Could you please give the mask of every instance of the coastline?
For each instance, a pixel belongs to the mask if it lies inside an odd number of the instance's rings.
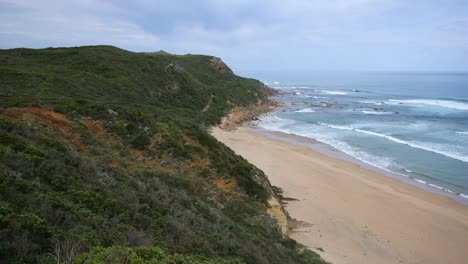
[[[467,195],[456,193],[450,190],[420,180],[411,176],[405,175],[381,168],[358,159],[337,149],[332,146],[314,139],[293,134],[284,133],[284,132],[268,130],[250,123],[246,123],[245,125],[251,127],[253,131],[270,138],[295,144],[307,147],[314,151],[330,157],[350,162],[360,166],[404,183],[434,194],[446,196],[463,205],[468,206],[468,197],[461,197]]]
[[[265,172],[272,184],[281,188],[289,199],[286,209],[290,216],[300,223],[290,233],[291,237],[321,254],[323,258],[334,263],[462,263],[468,258],[464,245],[468,244],[468,207],[458,203],[446,196],[420,189],[412,185],[348,160],[334,156],[336,151],[327,154],[310,147],[306,144],[318,144],[326,151],[327,145],[291,135],[268,131],[262,131],[245,124],[235,130],[223,130],[216,127],[211,134]]]

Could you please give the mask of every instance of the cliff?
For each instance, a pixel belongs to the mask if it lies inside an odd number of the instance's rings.
[[[83,263],[98,263],[115,260],[139,263],[322,263],[318,256],[282,234],[275,220],[267,214],[268,202],[273,193],[264,173],[209,135],[206,129],[216,124],[234,107],[247,107],[266,100],[271,92],[258,81],[237,76],[218,58],[199,55],[172,55],[164,52],[152,53],[135,53],[109,46],[92,47],[1,50],[0,58],[0,261],[42,263],[70,262]]]

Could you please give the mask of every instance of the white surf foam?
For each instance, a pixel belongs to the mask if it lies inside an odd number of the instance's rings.
[[[330,133],[325,134],[318,131],[312,132],[313,129],[306,126],[299,128],[300,124],[296,121],[288,119],[282,119],[274,115],[270,116],[263,118],[259,125],[261,127],[270,130],[312,138],[335,148],[338,150],[363,162],[386,171],[391,172],[388,168],[394,165],[393,160],[383,157],[378,157],[356,149],[344,142],[336,139],[331,136],[330,138]],[[330,125],[339,129],[353,130],[353,128],[342,126],[338,126]]]
[[[372,111],[362,110],[364,111],[360,111],[365,114],[378,115],[383,115],[394,114],[391,112],[380,112]]]
[[[460,102],[448,100],[438,100],[424,99],[420,99],[404,100],[390,99],[389,101],[394,103],[403,104],[424,105],[443,107],[448,108],[468,111],[468,104]]]
[[[310,89],[310,87],[306,86],[288,86],[288,88],[297,89]]]
[[[414,180],[418,182],[423,184],[427,184],[427,182],[419,179],[414,178]]]
[[[468,135],[468,131],[457,131],[456,133],[458,134],[467,135]]]
[[[342,130],[346,130],[353,131],[355,128],[347,126],[333,125],[319,122],[318,124],[320,124],[320,125],[329,127]]]
[[[279,131],[288,133],[290,132],[283,131],[285,128],[290,126],[296,123],[296,121],[289,119],[284,119],[277,116],[273,114],[272,114],[264,117],[263,117],[259,123],[259,126],[269,130]]]
[[[377,106],[385,105],[385,103],[380,101],[375,101],[368,100],[364,101],[357,101],[360,103],[370,104],[379,105]]]
[[[336,95],[346,95],[349,93],[342,91],[326,90],[319,90],[322,92],[327,94]]]
[[[394,162],[392,159],[385,157],[379,157],[375,156],[363,151],[358,150],[355,148],[341,141],[328,138],[324,138],[319,135],[307,136],[311,137],[321,142],[331,146],[340,151],[360,161],[375,167],[386,171],[391,172],[390,167],[394,166]]]
[[[433,144],[430,144],[418,142],[412,142],[403,140],[390,136],[375,132],[364,130],[347,126],[340,126],[327,124],[323,123],[319,123],[320,125],[324,125],[332,128],[344,130],[349,130],[359,132],[365,134],[374,136],[387,139],[393,142],[409,146],[415,148],[424,150],[442,155],[451,158],[459,160],[464,162],[468,162],[468,156],[458,152],[445,149],[445,147],[438,147]]]
[[[296,121],[289,119],[285,119],[281,118],[276,115],[270,115],[271,119],[275,120],[273,122],[279,123],[277,122],[282,122],[287,125],[288,124],[294,123]]]
[[[411,147],[424,150],[442,155],[451,158],[459,160],[464,162],[468,162],[468,156],[462,154],[454,151],[449,151],[439,148],[435,147],[435,145],[421,143],[417,143],[403,140],[390,136],[370,131],[359,129],[355,129],[355,131],[387,139],[394,142],[401,144],[407,145]]]
[[[393,172],[387,168],[394,166],[394,162],[392,159],[385,157],[379,157],[357,149],[342,141],[334,138],[329,133],[325,134],[318,131],[314,133],[309,130],[305,128],[300,131],[296,129],[293,131],[286,129],[287,133],[293,134],[310,138],[312,138],[318,141],[326,144],[360,161],[386,171]],[[340,127],[345,129],[347,127],[337,126],[335,127]]]
[[[455,192],[453,191],[420,179],[415,178],[408,175],[391,170],[395,163],[390,158],[384,157],[380,157],[358,150],[344,142],[324,135],[329,135],[329,133],[324,134],[319,131],[316,133],[310,133],[311,129],[307,128],[297,130],[299,124],[296,121],[288,119],[283,119],[273,115],[269,119],[274,122],[274,124],[266,125],[262,125],[263,121],[260,126],[266,129],[276,131],[312,138],[318,141],[333,147],[338,150],[351,156],[358,160],[383,170],[389,172],[408,178],[425,185],[434,188],[450,193],[455,194]],[[364,132],[374,135],[379,133],[357,129],[350,126],[342,126],[323,123],[318,123],[321,125],[342,130]],[[468,199],[468,195],[457,193],[458,196],[462,198]],[[402,169],[408,173],[412,173],[413,171],[406,169]],[[406,142],[401,140],[399,141]],[[386,136],[379,134],[382,136]]]
[[[442,187],[434,184],[428,183],[428,185],[434,188],[441,189],[439,190],[444,190],[446,189]]]
[[[307,108],[303,109],[295,111],[295,112],[300,113],[309,113],[316,112],[311,108]]]
[[[411,177],[409,177],[413,180],[420,183],[433,188],[443,191],[448,193],[455,194],[455,192],[451,190],[438,185],[427,182],[426,181]],[[457,195],[463,198],[468,198],[468,196],[464,195],[465,194],[458,193]]]

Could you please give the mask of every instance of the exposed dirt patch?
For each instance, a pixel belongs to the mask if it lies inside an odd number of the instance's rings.
[[[278,200],[273,195],[268,201],[269,208],[268,206],[267,212],[276,220],[278,224],[281,229],[281,232],[285,235],[289,234],[288,218],[282,206]]]
[[[206,112],[210,107],[212,103],[214,95],[211,95],[211,96],[208,103],[207,104],[202,111],[202,112]]]
[[[228,179],[220,178],[215,181],[215,183],[218,189],[221,190],[221,197],[224,197],[225,200],[230,200],[234,198],[238,198],[243,196],[242,195],[239,190],[238,183],[236,179]]]
[[[83,121],[83,124],[92,132],[99,138],[111,139],[107,132],[107,130],[101,122],[89,119]]]
[[[298,201],[298,199],[287,197],[285,197],[282,189],[276,186],[270,186],[274,194],[268,202],[269,206],[268,213],[269,211],[270,215],[276,219],[282,231],[285,235],[295,232],[299,229],[306,228],[312,226],[312,225],[306,222],[291,218],[285,209],[289,202],[294,201]]]
[[[160,171],[164,171],[173,174],[177,174],[177,170],[175,168],[162,166],[160,162],[160,161],[153,159],[145,159],[142,163],[145,167],[153,169],[156,169]]]
[[[162,140],[162,136],[158,134],[158,135],[155,136],[152,141],[148,147],[149,148],[151,149],[152,148],[156,145],[160,143],[161,143]]]
[[[215,195],[211,197],[211,200],[215,202],[215,203],[218,207],[222,207],[222,203],[218,197],[218,196]]]
[[[259,100],[256,104],[251,106],[245,107],[234,107],[228,114],[228,115],[223,118],[221,124],[218,126],[222,129],[227,130],[234,130],[244,122],[254,120],[261,115],[272,111],[282,105],[278,103],[270,100],[264,100],[266,101]]]
[[[116,167],[120,166],[120,162],[116,160],[113,160],[108,164],[112,167]]]
[[[135,163],[133,162],[128,162],[127,167],[129,171],[134,172],[135,170]]]
[[[9,117],[13,119],[22,119],[26,115],[35,116],[43,122],[61,130],[63,132],[67,132],[73,123],[72,121],[66,118],[63,114],[57,113],[51,110],[37,107],[30,108],[10,108],[5,110],[0,113],[4,116]]]
[[[80,138],[80,134],[74,125],[74,122],[70,120],[64,115],[53,111],[49,109],[34,107],[30,108],[11,108],[3,110],[0,114],[5,117],[16,120],[26,119],[32,117],[33,119],[32,121],[35,126],[47,127],[60,134],[64,140],[68,143],[70,143],[78,148],[78,150],[83,151],[88,148],[81,142]]]
[[[142,150],[130,149],[129,152],[132,155],[135,162],[138,166],[142,166],[151,169],[155,169],[173,174],[177,174],[177,170],[176,169],[169,166],[162,166],[160,160],[157,160],[151,157],[146,156],[144,152]]]
[[[190,167],[207,168],[208,166],[208,160],[205,158],[201,158],[196,160],[191,160],[190,163]]]
[[[134,149],[130,149],[129,152],[137,158],[135,159],[139,159],[141,160],[145,158],[143,154],[143,151],[141,150]]]
[[[222,179],[217,179],[215,182],[218,188],[224,191],[225,192],[230,192],[236,188],[238,186],[237,181],[238,180],[232,179],[226,179],[220,178]]]

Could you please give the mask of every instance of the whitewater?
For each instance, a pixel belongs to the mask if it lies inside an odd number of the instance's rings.
[[[280,94],[273,99],[284,104],[285,107],[261,119],[259,126],[271,130],[313,138],[368,164],[413,180],[432,188],[456,194],[460,197],[468,197],[468,75],[438,74],[393,74],[367,74],[338,76],[330,75],[312,75],[298,77],[293,75],[268,76],[275,81],[265,81],[269,85],[279,90]],[[280,85],[273,85],[276,80]]]

